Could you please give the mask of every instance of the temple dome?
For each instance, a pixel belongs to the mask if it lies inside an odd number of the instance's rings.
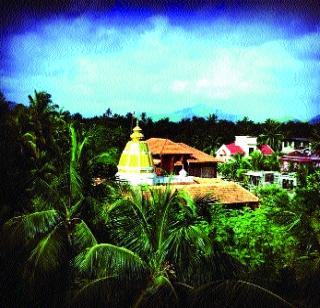
[[[155,175],[153,162],[151,154],[147,143],[143,139],[142,129],[138,125],[138,121],[137,124],[133,129],[133,133],[130,135],[131,139],[126,145],[121,155],[118,166],[118,171],[117,175],[121,180],[125,180],[132,184],[148,184],[152,185]]]

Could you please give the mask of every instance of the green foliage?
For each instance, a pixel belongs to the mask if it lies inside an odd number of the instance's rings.
[[[220,225],[215,226],[216,235],[215,239],[223,245],[225,251],[253,270],[264,264],[272,265],[278,269],[290,263],[294,257],[294,248],[296,244],[296,240],[288,232],[286,227],[277,224],[273,222],[268,218],[269,212],[268,208],[261,207],[255,210],[247,208],[240,210],[230,210],[222,220],[220,220]]]
[[[143,260],[136,254],[128,249],[110,244],[102,243],[104,244],[96,244],[88,248],[79,254],[75,259],[75,266],[79,269],[80,273],[84,273],[88,275],[88,277],[95,277],[99,278],[112,275],[117,276],[123,275],[125,273],[129,275],[139,275],[143,272],[146,266]],[[130,279],[130,276],[127,277]]]
[[[185,306],[189,305],[221,307],[227,306],[240,307],[252,305],[266,307],[284,306],[289,304],[274,293],[281,293],[301,305],[317,307],[319,296],[320,209],[319,170],[298,170],[300,188],[291,194],[273,186],[257,190],[262,206],[254,211],[247,209],[230,210],[208,198],[193,200],[183,191],[177,192],[170,187],[153,189],[146,187],[132,190],[112,182],[119,156],[128,138],[133,115],[121,116],[108,111],[105,116],[88,119],[58,109],[47,92],[36,92],[29,98],[29,107],[19,104],[12,108],[0,94],[0,168],[1,172],[0,199],[0,223],[5,222],[1,236],[0,265],[0,283],[2,287],[0,305],[6,307],[46,307],[69,306],[100,307],[108,304],[115,307]],[[264,123],[254,123],[246,118],[235,123],[211,115],[207,118],[195,117],[175,123],[165,119],[154,122],[144,114],[141,125],[146,137],[163,137],[186,143],[211,153],[222,144],[230,142],[239,134],[259,136],[262,141],[277,149],[285,131],[290,138],[303,131],[308,138],[313,127],[307,123],[288,122],[282,124],[269,120]],[[250,169],[279,170],[277,154],[264,158],[256,151],[248,159],[237,155],[229,163],[219,165],[219,171],[229,179],[242,181],[244,172]],[[273,290],[253,282],[263,275]],[[107,180],[98,186],[92,185],[94,177],[101,177]],[[285,293],[283,285],[292,282],[301,292],[292,287]],[[281,281],[281,273],[287,271],[293,275]],[[315,130],[312,146],[316,149],[317,135]]]
[[[284,136],[283,125],[279,122],[275,121],[271,119],[267,119],[264,123],[263,132],[264,133],[260,134],[258,139],[259,143],[264,143],[270,145],[273,150],[275,151],[279,151],[281,147],[281,143],[284,138]]]

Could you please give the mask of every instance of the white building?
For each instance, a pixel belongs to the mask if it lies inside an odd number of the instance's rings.
[[[244,174],[247,178],[250,186],[265,186],[273,184],[275,184],[283,188],[287,189],[291,189],[296,187],[297,185],[297,180],[296,173],[283,173],[275,171],[248,171],[248,172]]]
[[[259,150],[264,155],[270,155],[274,152],[273,151],[270,146],[269,146],[265,144],[257,146],[257,139],[256,137],[246,136],[235,136],[235,141],[236,142],[225,145],[224,143],[218,150],[217,149],[216,156],[220,158],[225,162],[229,160],[232,156],[236,154],[240,154],[246,157],[250,155],[253,151]]]
[[[282,145],[281,152],[285,154],[287,154],[295,151],[296,150],[301,150],[310,149],[310,143],[308,139],[306,138],[289,138],[282,141]]]

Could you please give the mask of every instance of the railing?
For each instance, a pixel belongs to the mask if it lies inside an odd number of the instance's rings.
[[[154,183],[155,185],[159,184],[182,183],[192,183],[193,181],[193,177],[191,176],[183,177],[175,175],[171,175],[173,176],[158,176],[154,178]]]

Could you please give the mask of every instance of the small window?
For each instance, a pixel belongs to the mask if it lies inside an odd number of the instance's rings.
[[[268,174],[265,174],[265,182],[273,183],[274,181],[274,174],[270,173],[266,173]]]
[[[254,148],[250,147],[249,148],[249,154],[251,154],[254,150]]]

